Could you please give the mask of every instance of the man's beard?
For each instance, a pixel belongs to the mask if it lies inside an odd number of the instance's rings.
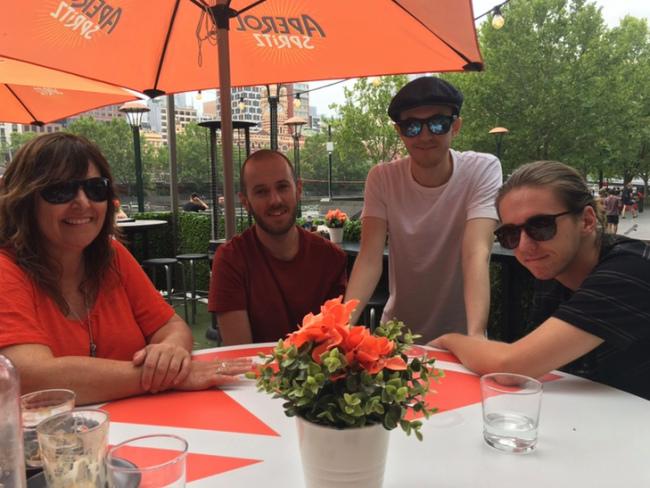
[[[259,215],[253,210],[252,205],[249,211],[255,220],[256,225],[270,235],[279,236],[286,234],[295,224],[297,216],[298,209],[297,204],[293,211],[292,217],[286,225],[280,228],[274,228],[270,226],[265,222],[264,217]],[[288,207],[283,205],[284,206],[276,207],[277,208],[288,209]]]

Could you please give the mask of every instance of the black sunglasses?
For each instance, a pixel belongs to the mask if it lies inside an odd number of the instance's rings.
[[[582,210],[570,210],[561,213],[549,215],[539,215],[533,216],[528,219],[522,224],[518,225],[510,224],[503,225],[497,229],[494,233],[502,247],[506,249],[514,249],[518,247],[520,240],[521,232],[522,228],[530,238],[536,241],[547,241],[551,239],[556,235],[557,229],[556,219],[561,216],[573,213],[578,213]]]
[[[404,136],[409,138],[418,136],[421,132],[425,124],[426,124],[430,132],[435,135],[442,135],[447,133],[458,116],[456,115],[449,115],[437,114],[429,118],[425,119],[410,118],[397,122],[401,134]]]
[[[41,190],[41,195],[44,200],[51,204],[62,204],[67,203],[74,199],[78,193],[80,186],[89,200],[96,202],[102,202],[108,200],[109,190],[109,182],[108,178],[102,177],[95,177],[83,180],[74,180],[50,185]]]

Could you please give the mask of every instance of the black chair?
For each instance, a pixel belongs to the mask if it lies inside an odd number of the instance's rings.
[[[143,268],[147,271],[155,287],[160,290],[167,300],[170,305],[172,305],[172,299],[181,297],[183,301],[185,320],[188,321],[188,313],[185,281],[182,264],[175,258],[155,258],[142,261]],[[180,267],[181,281],[181,290],[174,290],[173,269],[176,266]],[[162,268],[165,273],[165,287],[162,289],[158,288],[157,277],[157,270]]]
[[[211,325],[206,331],[206,338],[209,340],[215,341],[221,346],[222,341],[215,313],[211,313]],[[208,257],[210,268],[210,275],[212,272],[212,266],[214,257],[217,250],[219,246],[227,242],[225,239],[216,239],[214,240],[210,240],[208,247]]]

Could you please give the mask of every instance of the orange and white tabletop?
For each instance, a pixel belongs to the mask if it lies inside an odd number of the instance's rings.
[[[446,371],[440,383],[432,385],[431,402],[440,412],[424,422],[422,443],[398,430],[391,431],[384,483],[384,488],[457,487],[571,487],[650,486],[650,402],[630,394],[558,371],[545,377],[537,448],[531,453],[521,455],[498,452],[484,443],[479,378],[463,367],[453,355],[427,348],[418,349],[437,358],[436,366]],[[108,403],[103,406],[111,415],[110,442],[116,444],[131,437],[159,433],[176,434],[188,440],[187,481],[189,488],[208,487],[248,488],[256,486],[291,488],[304,486],[295,421],[283,414],[282,402],[256,390],[254,381],[244,379],[239,384],[225,389],[196,392],[174,392],[136,397]],[[211,349],[197,352],[197,359],[245,357],[272,350],[272,344],[263,344]]]

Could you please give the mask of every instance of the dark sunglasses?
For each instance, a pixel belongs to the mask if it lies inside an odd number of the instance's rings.
[[[426,124],[430,132],[435,135],[442,135],[448,133],[453,123],[457,119],[457,115],[447,115],[437,114],[429,118],[425,119],[410,118],[397,122],[401,134],[404,136],[409,138],[418,136],[421,132],[425,124]]]
[[[78,193],[80,186],[89,200],[96,202],[102,202],[107,200],[109,195],[109,182],[108,178],[102,177],[95,177],[83,180],[74,180],[50,185],[41,190],[41,195],[44,200],[51,204],[63,204],[69,202],[75,198]]]
[[[518,247],[520,240],[521,232],[522,228],[530,238],[536,241],[547,241],[551,239],[556,235],[557,229],[556,219],[561,216],[573,213],[578,213],[582,210],[571,210],[550,215],[537,215],[529,218],[522,225],[507,224],[500,227],[494,232],[501,246],[507,249],[514,249]]]

